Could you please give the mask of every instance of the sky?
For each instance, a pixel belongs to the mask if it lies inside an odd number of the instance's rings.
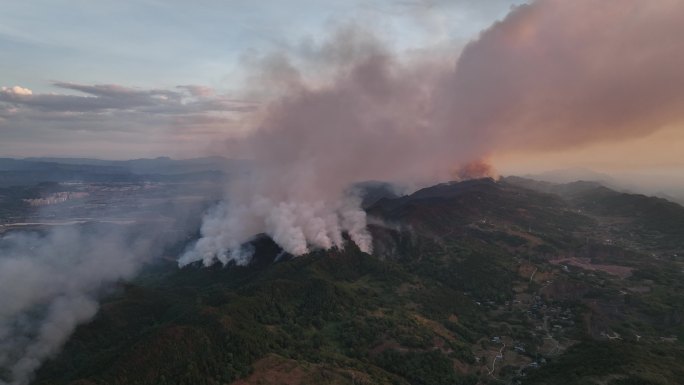
[[[4,0],[0,2],[0,86],[4,87],[0,93],[0,156],[11,157],[41,156],[81,156],[117,159],[158,156],[190,157],[204,155],[218,136],[230,136],[248,129],[235,122],[262,101],[258,97],[246,100],[235,92],[245,86],[250,60],[276,52],[299,53],[345,23],[372,25],[373,31],[399,50],[424,49],[435,46],[453,46],[454,56],[461,46],[493,22],[505,15],[516,0],[474,1],[385,0],[365,1],[334,0],[256,1],[237,0],[225,1],[200,0],[195,2],[146,0],[132,1],[41,0],[27,2]]]
[[[390,52],[414,62],[429,57],[456,64],[465,46],[525,2],[520,0],[378,0],[210,1],[117,1],[51,0],[20,1],[0,0],[0,157],[56,156],[119,159],[164,156],[183,158],[211,155],[234,156],[223,143],[248,134],[258,125],[252,117],[278,95],[273,78],[288,78],[282,72],[295,68],[313,78],[327,75],[321,53],[340,30],[361,30],[376,39]],[[486,158],[502,173],[533,173],[555,168],[582,167],[613,173],[660,174],[666,179],[684,178],[684,130],[679,122],[628,135],[600,137],[544,147],[542,142],[533,147],[493,146]],[[637,42],[654,27],[626,18]],[[592,12],[605,20],[606,31],[623,31],[609,24],[616,14]],[[586,59],[603,57],[600,53],[570,47]],[[524,69],[529,63],[514,57],[520,76],[530,76]],[[559,58],[568,51],[562,40],[557,40]],[[483,96],[496,100],[498,91],[488,94],[483,87]],[[549,61],[549,67],[562,67],[562,61]],[[665,0],[651,8],[666,4],[675,7],[673,0]],[[661,93],[657,88],[650,93],[654,101]],[[501,64],[498,72],[507,72],[507,63]],[[581,28],[581,24],[568,23],[569,28]],[[535,56],[539,52],[528,50],[526,55]],[[477,53],[485,60],[498,60]]]

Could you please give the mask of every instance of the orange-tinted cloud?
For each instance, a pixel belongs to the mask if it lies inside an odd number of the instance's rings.
[[[466,47],[459,60],[454,74],[443,88],[442,102],[449,111],[446,124],[482,141],[484,146],[521,149],[540,148],[564,148],[596,141],[616,140],[647,135],[669,124],[684,121],[684,38],[684,2],[676,0],[646,2],[638,0],[574,1],[544,0],[516,8],[506,18],[483,33],[479,39]]]

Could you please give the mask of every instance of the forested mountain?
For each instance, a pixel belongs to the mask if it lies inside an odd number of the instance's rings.
[[[594,183],[557,185],[507,177],[500,181],[485,179],[437,185],[403,197],[375,193],[367,208],[374,240],[374,255],[364,254],[349,241],[344,250],[317,251],[295,258],[282,254],[280,248],[265,235],[254,239],[256,254],[250,266],[188,266],[179,270],[173,260],[187,244],[183,242],[166,251],[170,258],[149,267],[135,282],[122,284],[106,298],[94,320],[78,328],[60,355],[44,364],[33,384],[500,384],[672,384],[681,382],[684,332],[684,208],[661,199],[615,192]]]

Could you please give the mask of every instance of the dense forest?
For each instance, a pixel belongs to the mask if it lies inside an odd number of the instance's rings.
[[[46,363],[37,374],[34,384],[487,384],[506,383],[535,384],[676,384],[684,375],[680,362],[684,357],[684,307],[682,261],[673,255],[670,247],[655,249],[649,236],[677,242],[669,232],[662,232],[632,209],[634,205],[670,204],[639,197],[629,199],[629,205],[601,203],[602,189],[595,198],[550,193],[534,191],[516,182],[481,180],[440,186],[405,197],[379,197],[367,212],[380,220],[371,228],[375,241],[374,255],[365,254],[349,242],[343,250],[316,251],[298,258],[280,257],[280,248],[265,235],[254,241],[256,255],[250,266],[188,266],[179,270],[173,260],[164,260],[148,267],[135,281],[112,288],[93,321],[80,327],[59,355]],[[648,227],[650,232],[638,238],[628,236],[631,226]],[[604,222],[610,216],[626,218],[619,229]],[[632,272],[624,277],[613,274],[610,266],[621,266]],[[672,224],[681,219],[678,209],[665,212]],[[176,256],[186,246],[182,242],[166,252]]]

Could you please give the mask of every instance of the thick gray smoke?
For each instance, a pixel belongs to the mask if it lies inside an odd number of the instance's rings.
[[[364,252],[372,252],[372,240],[366,228],[366,213],[359,207],[360,199],[349,190],[350,183],[381,177],[390,177],[386,171],[396,165],[396,176],[411,174],[405,162],[397,162],[396,156],[384,157],[383,151],[376,146],[381,142],[415,161],[419,150],[405,142],[407,132],[414,129],[424,114],[420,100],[430,96],[421,93],[421,74],[410,75],[399,68],[393,58],[363,33],[343,31],[334,41],[321,48],[317,59],[330,61],[329,75],[334,81],[317,86],[313,84],[320,79],[308,80],[284,59],[266,61],[268,74],[260,79],[274,79],[271,89],[285,96],[273,102],[250,122],[259,126],[250,136],[229,144],[231,154],[254,159],[250,174],[229,185],[225,202],[207,214],[202,227],[202,239],[179,260],[181,265],[200,260],[209,265],[215,261],[245,263],[249,261],[249,251],[239,246],[256,233],[264,232],[271,236],[285,251],[296,256],[312,250],[344,246],[343,231]],[[416,165],[415,176],[428,179],[420,165]],[[417,129],[413,134],[417,139],[423,134]]]
[[[148,233],[134,235],[117,226],[95,227],[63,226],[44,233],[12,232],[0,238],[0,304],[0,384],[22,385],[29,382],[34,371],[48,358],[57,353],[77,326],[93,317],[98,309],[98,298],[104,288],[118,281],[131,278],[147,260],[159,252],[160,243]]]
[[[239,246],[257,232],[266,232],[291,254],[300,255],[312,249],[341,246],[341,232],[347,232],[364,251],[371,252],[371,240],[365,228],[365,215],[345,192],[350,184],[366,180],[391,180],[419,185],[469,174],[489,168],[476,166],[496,151],[530,151],[546,148],[558,148],[644,136],[667,125],[684,122],[684,38],[684,2],[677,0],[650,2],[638,0],[545,0],[518,7],[465,48],[456,63],[393,53],[357,27],[344,30],[315,50],[307,50],[308,62],[296,65],[284,53],[266,60],[263,72],[255,76],[275,98],[248,123],[253,127],[247,137],[229,143],[229,154],[253,159],[256,165],[250,176],[229,186],[225,202],[206,216],[200,241],[180,259],[181,266],[197,260],[246,263],[250,255]]]

